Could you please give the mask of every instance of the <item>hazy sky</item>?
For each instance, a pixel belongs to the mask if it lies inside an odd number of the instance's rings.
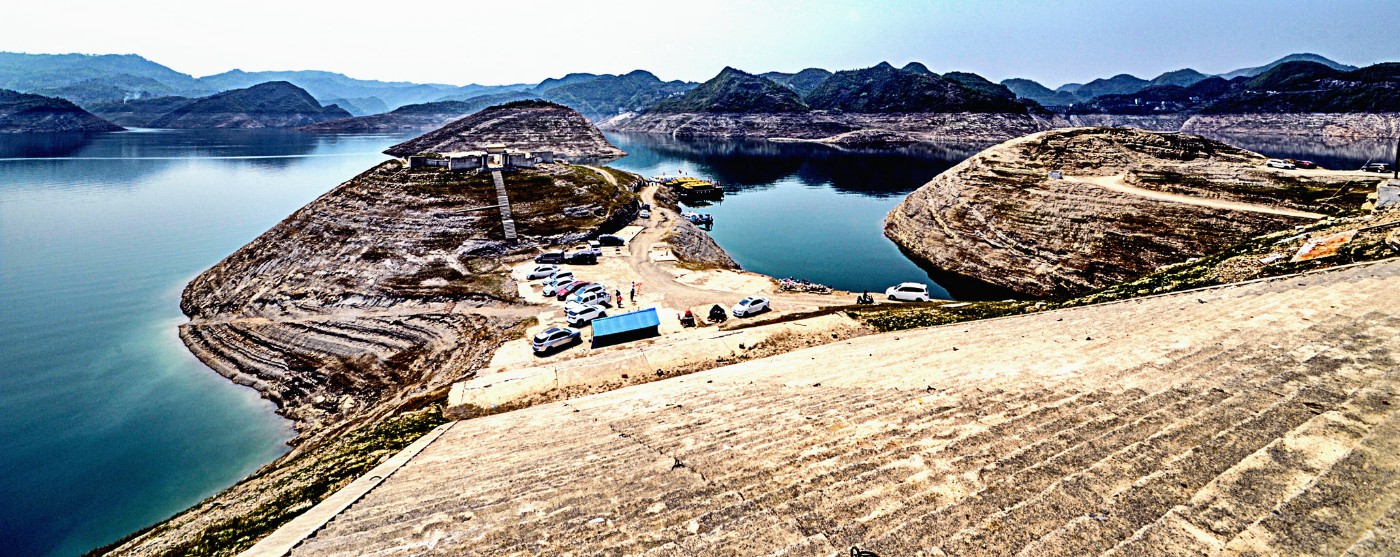
[[[813,0],[571,1],[530,0],[329,2],[245,0],[240,2],[129,0],[123,1],[5,0],[0,12],[0,50],[39,53],[134,53],[197,77],[238,68],[246,70],[322,69],[361,78],[463,84],[533,82],[571,72],[619,73],[641,68],[667,79],[705,80],[728,64],[747,71],[794,71],[814,66],[836,70],[866,67],[887,60],[897,65],[920,60],[936,72],[968,70],[989,78],[1030,77],[1051,86],[1127,72],[1146,78],[1187,66],[1212,74],[1264,63],[1291,52],[1312,51],[1351,65],[1400,60],[1400,42],[1393,32],[1400,24],[1400,0],[1337,0],[1318,2],[1263,0],[1074,0],[1035,2],[1007,0]]]

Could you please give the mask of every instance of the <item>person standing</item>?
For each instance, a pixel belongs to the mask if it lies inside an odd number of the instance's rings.
[[[618,302],[618,307],[623,307],[624,305],[623,299],[621,295],[620,289],[615,289],[615,297]]]
[[[635,303],[636,295],[636,282],[632,282],[629,298],[630,300]]]

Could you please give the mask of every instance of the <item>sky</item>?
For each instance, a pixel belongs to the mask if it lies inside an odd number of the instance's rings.
[[[995,81],[1012,77],[1029,77],[1052,87],[1126,72],[1146,78],[1187,66],[1211,74],[1263,64],[1293,52],[1314,52],[1354,66],[1400,59],[1400,44],[1393,32],[1400,20],[1400,0],[1340,0],[1309,2],[1286,0],[1069,0],[1036,2],[1011,0],[701,0],[691,1],[571,0],[317,2],[298,0],[186,1],[5,0],[0,19],[0,51],[39,53],[134,53],[196,77],[228,71],[323,69],[365,79],[462,84],[530,83],[572,72],[619,73],[645,68],[663,79],[704,81],[727,65],[755,73],[819,67],[835,70],[920,61],[936,72],[971,71]]]

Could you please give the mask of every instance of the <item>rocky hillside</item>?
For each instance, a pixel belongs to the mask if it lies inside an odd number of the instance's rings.
[[[107,131],[120,131],[124,128],[91,113],[64,99],[41,96],[0,89],[0,133],[100,132]]]
[[[543,82],[533,90],[540,98],[573,108],[590,119],[598,121],[626,112],[639,112],[663,100],[684,94],[694,88],[696,84],[677,80],[664,82],[651,73],[643,70],[637,70],[621,75],[575,75],[570,79]]]
[[[1078,101],[1074,94],[1066,91],[1055,91],[1033,80],[1020,78],[1002,80],[1001,85],[1005,86],[1019,97],[1031,100],[1045,107],[1060,107],[1070,105]]]
[[[806,95],[803,99],[814,109],[835,110],[860,113],[987,112],[1026,113],[1026,107],[1015,100],[1015,95],[1004,87],[976,78],[970,73],[951,78],[940,77],[936,74],[897,69],[885,62],[870,68],[837,72]]]
[[[885,223],[886,234],[910,254],[941,269],[973,277],[1032,296],[1063,296],[1100,288],[1145,274],[1163,266],[1212,253],[1256,235],[1312,221],[1321,213],[1340,213],[1355,208],[1325,203],[1342,185],[1358,178],[1303,175],[1263,168],[1261,155],[1195,136],[1117,128],[1079,128],[1038,133],[990,148],[932,179],[888,214]],[[1049,178],[1050,171],[1061,171],[1065,179]]]
[[[103,102],[90,105],[90,109],[93,113],[120,125],[134,127],[152,127],[152,123],[172,112],[189,104],[195,100],[187,97],[177,96],[166,96],[150,98],[136,99],[114,102]]]
[[[764,77],[753,75],[727,66],[719,74],[680,97],[661,101],[647,110],[653,113],[721,113],[774,114],[806,112],[810,110],[796,92]]]
[[[150,122],[150,127],[196,129],[229,128],[291,128],[325,121],[352,117],[350,113],[336,106],[324,107],[307,92],[288,82],[281,81],[264,83],[247,88],[227,91],[199,99],[184,105],[161,117]]]
[[[819,68],[808,68],[794,74],[779,72],[768,72],[760,75],[793,90],[800,96],[804,96],[832,75],[830,71]]]
[[[441,101],[428,103],[405,105],[387,113],[317,123],[299,128],[304,131],[350,133],[414,130],[430,130],[440,128],[456,120],[493,105],[516,101],[533,99],[534,95],[527,93],[507,93],[495,95],[489,95],[465,101]]]
[[[488,108],[449,124],[442,128],[389,148],[385,153],[400,157],[420,153],[438,153],[477,150],[488,144],[503,143],[510,147],[525,150],[547,150],[575,162],[612,160],[624,156],[624,152],[609,143],[587,118],[569,108],[545,101],[518,101]]]

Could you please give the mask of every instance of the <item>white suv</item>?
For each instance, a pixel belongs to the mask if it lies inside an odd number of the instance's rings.
[[[527,280],[532,280],[551,277],[561,269],[556,265],[538,265],[529,272],[526,277]]]
[[[580,327],[591,322],[596,318],[606,317],[605,308],[599,305],[588,304],[588,305],[571,302],[565,305],[565,317],[570,326],[575,327]]]
[[[1290,169],[1296,169],[1296,164],[1280,159],[1268,159],[1266,162],[1266,166],[1271,168]]]
[[[888,288],[885,292],[889,300],[926,302],[930,300],[927,285],[920,283],[907,282]]]
[[[534,352],[539,353],[546,352],[553,348],[570,344],[581,340],[580,332],[578,330],[566,327],[550,327],[535,336],[532,340],[532,347]]]
[[[612,303],[612,296],[607,290],[606,286],[599,284],[594,284],[585,287],[571,294],[569,298],[569,303],[573,303],[587,305],[604,305]]]

